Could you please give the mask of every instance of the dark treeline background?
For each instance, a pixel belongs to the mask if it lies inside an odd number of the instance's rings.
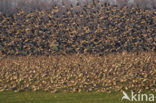
[[[137,6],[138,8],[138,6],[146,8],[156,8],[156,0],[0,0],[0,11],[3,13],[13,13],[17,11],[17,9],[21,9],[21,8],[27,11],[30,11],[37,8],[38,9],[49,9],[53,6],[51,5],[57,4],[61,6],[62,4],[69,5],[77,5],[75,4],[80,3],[82,5],[84,5],[86,3],[93,3],[99,1],[102,3],[108,3],[112,5],[118,5],[118,7],[122,7],[124,5],[130,6],[134,5],[132,6]]]

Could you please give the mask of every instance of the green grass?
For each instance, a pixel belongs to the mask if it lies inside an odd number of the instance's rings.
[[[109,93],[98,93],[94,92],[86,93],[87,92],[79,93],[65,93],[61,92],[52,94],[52,93],[37,91],[39,92],[35,92],[27,91],[15,93],[10,91],[0,92],[0,103],[120,103],[121,101],[122,95],[123,97],[122,93],[116,92],[108,94]],[[124,103],[133,103],[126,100],[125,100],[121,102]],[[142,102],[140,103],[144,103],[146,102]],[[154,93],[155,94],[156,96],[156,93]]]

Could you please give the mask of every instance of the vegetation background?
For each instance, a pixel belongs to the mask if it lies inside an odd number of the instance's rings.
[[[119,5],[117,6],[122,7],[123,5],[132,6],[130,5],[138,6],[138,5],[145,8],[156,8],[156,0],[0,0],[0,11],[10,13],[16,12],[17,7],[18,8],[22,8],[26,10],[26,11],[31,10],[35,8],[47,9],[52,7],[50,6],[55,3],[56,4],[62,5],[62,3],[67,4],[71,4],[76,5],[77,3],[81,3],[83,6],[83,4],[92,2],[101,1],[103,3],[108,3],[114,5]]]

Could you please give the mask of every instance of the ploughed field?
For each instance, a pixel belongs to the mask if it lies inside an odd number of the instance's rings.
[[[130,7],[124,6],[121,8],[107,4],[93,4],[70,6],[70,7],[54,5],[53,4],[52,9],[37,9],[27,12],[18,8],[18,12],[12,14],[0,13],[0,87],[0,91],[11,90],[18,92],[18,91],[29,90],[38,91],[36,90],[49,91],[53,93],[59,91],[70,92],[93,91],[106,92],[128,90],[149,90],[156,91],[156,17],[156,9],[149,9],[138,7]]]

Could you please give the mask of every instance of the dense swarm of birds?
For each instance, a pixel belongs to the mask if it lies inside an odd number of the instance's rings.
[[[63,55],[55,56],[17,56],[13,57],[13,56],[8,57],[2,60],[0,66],[0,91],[11,90],[17,92],[27,90],[31,90],[36,91],[40,90],[44,91],[48,91],[53,93],[61,91],[68,92],[78,92],[85,91],[89,92],[92,91],[107,92],[109,93],[113,91],[132,90],[144,91],[145,90],[156,91],[156,53],[151,53],[141,52],[140,54],[123,52],[124,53],[110,54],[106,55],[108,56],[88,55],[82,54],[78,55],[74,55],[62,56]]]
[[[35,91],[39,90],[55,92],[59,91],[60,89],[66,92],[96,91],[105,92],[128,90],[151,90],[156,92],[156,18],[156,9],[149,9],[138,7],[131,7],[123,6],[121,9],[114,5],[102,4],[98,2],[91,3],[82,5],[78,3],[74,6],[64,4],[61,6],[53,4],[52,9],[37,9],[27,12],[21,9],[17,9],[18,13],[8,14],[0,13],[0,91],[9,90],[17,91],[27,90],[31,90]],[[59,54],[61,55],[54,55]]]
[[[100,53],[100,54],[113,52],[130,51],[156,51],[156,9],[148,9],[136,7],[130,7],[124,6],[121,8],[107,4],[103,4],[99,2],[82,5],[78,3],[76,6],[68,5],[63,5],[61,6],[57,5],[53,5],[52,9],[44,10],[36,9],[26,13],[23,9],[19,9],[18,12],[10,15],[0,13],[0,50],[2,54],[9,55],[49,55],[57,53],[65,54],[76,53],[86,53],[84,52],[93,53]]]

